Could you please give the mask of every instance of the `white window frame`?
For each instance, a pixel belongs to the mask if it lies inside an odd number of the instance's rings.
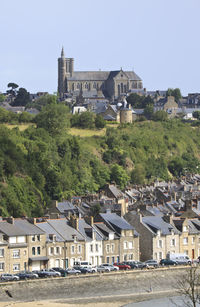
[[[13,250],[13,258],[16,258],[14,259],[19,258],[20,258],[20,250],[19,249],[17,250]]]
[[[0,248],[0,258],[4,258],[4,253],[5,255],[4,251],[4,248]]]
[[[75,246],[73,244],[71,247],[71,254],[75,254]]]
[[[17,264],[13,264],[13,271],[20,271],[20,264],[19,263]]]
[[[0,262],[0,271],[4,271],[5,269],[5,263],[4,262]]]

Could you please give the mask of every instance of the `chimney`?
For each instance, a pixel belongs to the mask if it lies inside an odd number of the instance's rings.
[[[85,222],[91,226],[93,226],[94,222],[94,220],[93,216],[87,216],[83,219],[85,219]]]
[[[6,218],[6,221],[11,224],[14,224],[14,220],[15,220],[12,216],[8,218]]]
[[[71,215],[70,218],[70,226],[76,229],[77,230],[79,230],[79,218],[75,216]]]

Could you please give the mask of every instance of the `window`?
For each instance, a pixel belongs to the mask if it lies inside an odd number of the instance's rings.
[[[26,256],[27,252],[28,251],[24,250],[24,256]]]
[[[71,247],[71,253],[74,254],[75,252],[75,246],[73,244]]]
[[[125,241],[124,244],[124,249],[127,249],[128,247],[128,242]]]
[[[109,263],[109,257],[106,257],[106,263]]]
[[[35,241],[35,236],[33,235],[31,239],[33,240],[31,241]]]
[[[0,271],[4,271],[4,266],[5,268],[4,262],[0,262]]]
[[[195,237],[192,237],[192,244],[196,243],[195,242]]]
[[[93,252],[93,245],[91,243],[90,248],[90,252]]]
[[[37,247],[37,254],[40,255],[40,247]]]
[[[132,249],[133,247],[133,242],[129,242],[129,249]]]
[[[106,252],[109,253],[110,251],[110,245],[108,243],[106,246]]]
[[[188,237],[184,237],[183,240],[183,244],[186,245],[188,244]]]
[[[80,254],[82,251],[82,246],[80,245],[78,245],[78,253]]]
[[[97,253],[99,249],[98,248],[98,244],[96,244],[96,251]]]
[[[129,254],[129,260],[133,260],[133,254]]]
[[[159,259],[160,259],[164,258],[162,256],[162,252],[159,252]]]
[[[158,248],[162,248],[163,246],[163,241],[162,240],[158,240]]]
[[[35,255],[35,247],[32,247],[32,255]]]
[[[111,252],[114,252],[114,249],[115,245],[113,244],[111,244]]]
[[[175,246],[176,244],[174,237],[172,240],[171,238],[171,246]]]
[[[13,250],[13,258],[20,258],[20,250]]]
[[[115,261],[115,257],[114,256],[110,259],[112,259],[111,262],[112,260],[112,265]]]
[[[50,250],[50,254],[54,254],[54,247],[51,247]]]
[[[40,235],[37,235],[37,240],[40,241]]]
[[[183,232],[186,232],[187,230],[187,226],[183,226]]]
[[[187,255],[188,255],[188,250],[184,250],[184,254]]]
[[[0,257],[4,257],[4,249],[2,248],[0,248]]]
[[[124,254],[124,261],[127,261],[127,256],[128,255]]]
[[[60,247],[56,247],[56,254],[60,254]]]
[[[20,271],[20,264],[13,264],[13,271]]]
[[[96,88],[96,82],[93,83],[93,88],[97,89]]]

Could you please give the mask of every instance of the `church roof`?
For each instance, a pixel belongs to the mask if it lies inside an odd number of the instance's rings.
[[[120,71],[120,70],[116,71],[77,71],[73,72],[72,76],[68,77],[67,79],[70,81],[103,81],[105,80],[114,78]],[[141,80],[141,79],[135,72],[131,71],[126,71],[124,72],[130,80],[142,81]]]
[[[107,79],[110,72],[108,71],[77,71],[73,72],[72,76],[66,79],[73,81],[103,81]]]

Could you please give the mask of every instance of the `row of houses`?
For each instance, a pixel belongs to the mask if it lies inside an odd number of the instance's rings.
[[[106,212],[108,213],[99,214],[95,222],[93,217],[82,218],[71,215],[68,219],[64,218],[50,219],[46,218],[32,219],[19,219],[9,218],[0,220],[0,272],[3,273],[7,272],[11,273],[15,273],[22,270],[39,270],[44,268],[61,267],[65,268],[74,266],[74,262],[81,261],[89,261],[93,265],[99,265],[102,263],[112,263],[127,260],[139,259],[139,236],[133,227],[123,218],[114,213]]]

